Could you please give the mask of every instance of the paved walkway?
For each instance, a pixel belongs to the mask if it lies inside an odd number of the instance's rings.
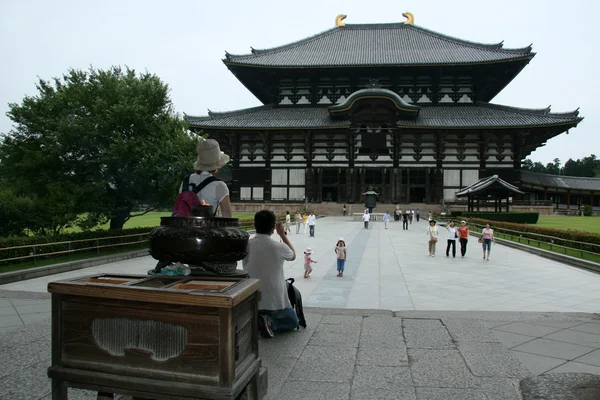
[[[372,223],[369,230],[362,229],[362,223],[339,217],[329,217],[317,220],[316,237],[291,232],[290,238],[298,253],[297,261],[285,264],[286,276],[296,278],[296,284],[301,291],[306,306],[335,308],[409,310],[512,311],[600,312],[600,275],[572,267],[518,250],[498,245],[493,247],[490,261],[483,260],[480,245],[471,237],[466,258],[445,258],[445,240],[440,240],[435,258],[427,256],[426,222],[413,223],[407,231],[403,231],[400,223],[391,223],[386,231],[381,222]],[[149,256],[61,274],[0,286],[0,290],[46,292],[47,282],[100,272],[135,273],[144,274],[156,264]],[[333,249],[339,237],[344,237],[348,247],[348,258],[344,278],[336,278],[335,255]],[[303,279],[302,251],[309,246],[314,250],[313,257],[319,262],[313,265],[314,271],[310,279]],[[441,227],[442,236],[446,231]]]
[[[466,258],[446,258],[441,245],[435,258],[428,256],[426,249],[425,222],[413,223],[408,231],[403,231],[400,224],[392,223],[386,231],[381,223],[373,223],[370,230],[363,229],[361,223],[342,218],[319,219],[315,238],[293,233],[289,236],[299,253],[307,246],[311,246],[318,261],[311,279],[303,279],[302,259],[286,265],[286,276],[296,278],[307,307],[309,329],[276,336],[273,340],[261,340],[260,353],[269,371],[269,395],[271,399],[467,399],[520,399],[519,380],[528,376],[566,372],[600,374],[600,318],[596,313],[600,307],[600,276],[503,246],[494,246],[490,262],[481,259],[479,246],[473,238]],[[50,362],[49,341],[49,296],[46,292],[47,282],[101,272],[126,273],[144,273],[155,264],[149,256],[136,259],[0,286],[0,399],[49,399],[50,387],[45,371]],[[348,245],[348,260],[345,277],[336,278],[333,247],[341,235]],[[93,399],[96,394],[73,390],[73,399]]]

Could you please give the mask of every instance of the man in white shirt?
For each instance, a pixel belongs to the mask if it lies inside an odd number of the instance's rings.
[[[312,211],[308,218],[307,222],[309,227],[310,236],[313,237],[314,237],[316,221],[316,217]]]
[[[363,217],[364,225],[365,229],[368,229],[368,227],[370,219],[370,215],[368,211],[369,210],[365,210]]]
[[[296,257],[295,251],[286,234],[284,225],[276,221],[275,213],[268,210],[263,210],[256,213],[254,219],[254,225],[256,229],[256,236],[249,240],[247,255],[242,261],[243,267],[250,277],[260,280],[259,299],[258,303],[259,313],[259,327],[264,337],[274,337],[274,332],[294,330],[298,327],[298,318],[289,301],[287,290],[287,283],[284,277],[283,267],[284,261],[293,261]],[[276,242],[270,238],[276,230],[282,242]]]

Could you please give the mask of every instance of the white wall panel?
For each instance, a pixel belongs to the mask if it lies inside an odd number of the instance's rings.
[[[448,169],[450,170],[443,170],[444,176],[443,175],[444,186],[459,186],[460,184],[460,170],[452,169]]]
[[[289,200],[304,200],[305,192],[305,188],[296,188],[292,187],[290,188],[289,189]]]
[[[290,169],[289,172],[289,184],[292,185],[305,185],[305,170],[303,169]]]
[[[479,180],[479,171],[477,170],[463,170],[462,173],[462,187],[466,187],[470,185],[471,185]]]
[[[455,193],[459,190],[457,189],[444,189],[444,200],[447,201],[454,201],[456,198]]]
[[[287,187],[272,187],[272,189],[271,196],[272,200],[283,200],[287,199]]]
[[[287,185],[287,169],[274,169],[270,172],[272,172],[271,181],[272,185]]]
[[[251,200],[251,196],[252,188],[250,187],[241,187],[240,190],[240,199],[243,200]]]
[[[252,188],[253,196],[253,200],[263,200],[264,196],[264,188],[260,187],[254,187]]]

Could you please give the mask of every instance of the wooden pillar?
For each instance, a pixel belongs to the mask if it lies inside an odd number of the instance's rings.
[[[408,168],[406,168],[407,179],[406,190],[406,202],[409,203],[410,203],[410,169]]]
[[[398,203],[403,203],[403,182],[402,184],[403,178],[402,180],[403,174],[403,168],[399,168],[398,170],[397,179],[397,187],[398,199]]]
[[[506,200],[506,212],[509,212],[510,211],[510,207],[509,202],[510,204],[509,197],[507,197]]]
[[[317,188],[316,191],[316,202],[322,202],[322,188],[323,182],[322,178],[323,174],[323,169],[319,167],[316,171]]]
[[[570,210],[571,195],[570,191],[567,191],[567,210]]]
[[[426,175],[425,173],[426,181],[426,189],[425,198],[427,203],[431,202],[431,184],[430,173],[431,173],[430,169],[426,169]]]
[[[477,199],[477,212],[480,212],[480,200],[478,196]]]
[[[306,169],[305,178],[305,196],[308,201],[314,201],[315,195],[315,176],[313,168],[308,168]]]

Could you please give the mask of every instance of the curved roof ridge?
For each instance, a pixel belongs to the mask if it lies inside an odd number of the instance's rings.
[[[318,33],[293,42],[287,44],[265,49],[256,49],[251,47],[251,54],[245,54],[237,55],[226,52],[227,57],[226,60],[230,60],[231,56],[240,59],[252,58],[252,57],[264,54],[274,53],[292,48],[312,41],[321,37],[323,37],[334,32],[343,27],[334,27]]]
[[[581,177],[566,175],[558,175],[539,172],[524,170],[520,172],[546,177],[557,178],[561,178],[570,180],[574,179],[575,180],[590,180],[590,179],[599,181],[600,183],[600,177]]]
[[[208,110],[208,115],[205,116],[185,115],[186,119],[207,120],[217,119],[220,117],[226,117],[247,114],[271,108],[273,108],[274,104],[265,104],[267,105],[262,105],[248,108],[226,111],[217,112]]]
[[[551,112],[551,107],[549,106],[545,108],[536,109],[530,108],[522,108],[514,106],[510,106],[493,103],[483,102],[476,102],[477,105],[503,110],[516,112],[524,114],[529,114],[542,115],[550,117],[561,118],[573,118],[578,117],[579,113],[579,108],[575,110],[566,112],[557,112],[555,113]]]
[[[444,34],[416,25],[400,23],[376,23],[372,24],[347,24],[342,27],[334,27],[318,33],[290,43],[270,48],[262,49],[256,49],[251,47],[251,54],[233,54],[226,52],[226,60],[231,62],[231,58],[235,58],[239,60],[243,60],[266,54],[270,54],[290,49],[310,42],[342,30],[354,30],[378,28],[413,29],[420,31],[428,35],[448,42],[457,43],[467,46],[481,49],[498,51],[511,54],[518,53],[524,53],[528,55],[536,55],[532,51],[532,43],[528,46],[520,48],[503,48],[504,41],[489,44],[471,41]]]
[[[532,44],[526,47],[520,48],[503,48],[504,40],[498,43],[494,43],[488,44],[479,42],[475,42],[440,33],[417,25],[405,25],[412,29],[416,29],[420,30],[426,34],[436,37],[440,39],[452,42],[457,42],[464,45],[474,47],[511,53],[531,53],[532,48]]]

